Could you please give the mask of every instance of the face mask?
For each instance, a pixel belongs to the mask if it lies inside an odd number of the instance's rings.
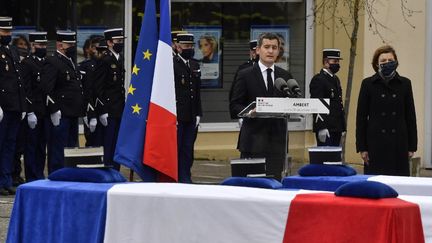
[[[70,58],[75,58],[76,54],[76,50],[75,46],[72,46],[68,48],[65,51],[65,55]]]
[[[24,48],[18,48],[18,52],[21,57],[26,57],[28,54],[28,50]]]
[[[398,66],[398,62],[396,61],[392,61],[390,62],[389,62],[382,64],[379,65],[379,70],[378,70],[384,77],[388,77],[392,75],[395,71]]]
[[[124,43],[114,43],[113,48],[113,50],[117,53],[121,53],[123,51],[124,47]]]
[[[5,36],[0,36],[0,44],[4,46],[8,45],[11,41],[11,38],[13,38],[9,35]]]
[[[336,63],[337,64],[329,64],[329,70],[334,74],[336,74],[340,69],[340,64]]]
[[[40,58],[44,58],[45,57],[47,52],[46,48],[35,48],[35,50],[34,55]]]
[[[192,48],[188,48],[190,49],[183,49],[181,55],[184,59],[188,59],[187,60],[192,58],[193,57],[195,53],[194,54],[194,49]]]

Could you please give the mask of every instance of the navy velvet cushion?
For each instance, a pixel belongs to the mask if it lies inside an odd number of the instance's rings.
[[[335,191],[335,195],[338,196],[352,197],[369,198],[377,199],[382,198],[395,198],[399,195],[393,188],[385,184],[380,182],[370,181],[360,181],[358,182],[352,182],[345,184],[341,186]]]
[[[355,175],[356,171],[351,167],[346,165],[336,165],[314,164],[309,164],[304,166],[299,169],[298,174],[302,176],[348,176]]]
[[[229,177],[222,182],[221,185],[237,186],[248,187],[264,188],[271,189],[277,189],[282,188],[282,184],[278,181],[272,178],[261,178],[241,177]]]
[[[55,181],[64,181],[87,182],[106,183],[119,182],[125,182],[126,180],[124,176],[120,172],[113,169],[107,168],[100,169],[94,168],[78,168],[66,167],[55,171],[48,176],[48,179]]]

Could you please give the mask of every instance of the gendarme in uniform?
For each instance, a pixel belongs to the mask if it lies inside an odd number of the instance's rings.
[[[4,195],[15,194],[15,190],[12,186],[12,179],[11,174],[17,134],[22,114],[25,110],[25,95],[23,86],[19,71],[19,57],[16,53],[11,51],[9,44],[11,40],[12,18],[8,17],[0,17],[0,195]]]
[[[193,58],[193,47],[189,48],[185,48],[177,55],[173,56],[175,83],[176,101],[178,128],[178,152],[179,174],[179,182],[187,183],[191,183],[191,174],[190,170],[193,162],[193,148],[196,135],[197,118],[202,116],[201,97],[200,95],[201,75],[199,64]],[[180,47],[187,45],[193,45],[194,41],[194,35],[182,33],[177,35],[177,41]]]
[[[57,48],[53,55],[48,57],[42,71],[42,84],[47,95],[46,102],[51,121],[50,136],[48,148],[48,169],[49,173],[61,168],[64,166],[64,147],[73,147],[78,146],[78,117],[84,116],[84,98],[80,72],[78,71],[74,62],[74,58],[76,58],[76,33],[72,31],[57,31],[57,40],[56,44]]]
[[[326,98],[330,99],[330,110],[329,114],[313,114],[313,130],[316,134],[317,142],[317,146],[339,146],[342,132],[346,131],[345,114],[342,99],[342,90],[340,80],[336,74],[339,70],[340,50],[336,49],[323,49],[323,67],[320,72],[313,77],[310,83],[310,98]]]
[[[116,169],[120,169],[120,165],[113,160],[122,114],[125,103],[125,99],[124,78],[125,72],[122,54],[124,46],[124,36],[122,28],[116,28],[112,29],[109,29],[104,32],[104,37],[107,42],[108,50],[104,52],[94,72],[94,90],[96,98],[95,108],[99,116],[99,121],[103,127],[104,164],[111,165]]]
[[[49,131],[49,126],[51,122],[48,117],[45,94],[42,86],[41,79],[42,69],[45,63],[47,48],[47,32],[33,32],[29,34],[29,40],[32,46],[32,53],[21,61],[23,82],[25,83],[28,106],[26,127],[28,124],[28,129],[26,129],[26,139],[24,151],[25,174],[26,182],[28,182],[45,178],[44,171],[46,156],[46,148]]]

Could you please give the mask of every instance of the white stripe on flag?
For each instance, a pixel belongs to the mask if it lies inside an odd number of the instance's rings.
[[[221,242],[252,243],[281,243],[283,240],[290,203],[299,191],[283,191],[253,188],[210,185],[196,185],[171,183],[139,183],[135,184],[117,184],[108,191],[107,208],[107,217],[104,243],[133,242],[171,243],[200,242],[212,243]]]
[[[174,75],[174,71],[172,53],[172,47],[159,39],[158,45],[156,61],[153,82],[151,98],[151,102],[160,106],[164,108],[176,116],[176,111]]]

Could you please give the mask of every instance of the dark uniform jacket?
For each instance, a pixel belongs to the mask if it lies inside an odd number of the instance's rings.
[[[253,66],[255,64],[254,60],[251,60],[251,59],[246,62],[240,65],[237,70],[234,76],[234,77],[231,88],[229,92],[229,100],[231,100],[233,89],[234,85],[235,87],[235,82],[236,82],[239,71],[240,71],[246,68]],[[231,119],[237,119],[237,114],[230,113]]]
[[[397,74],[386,84],[377,73],[374,76],[366,78],[362,82],[358,100],[356,123],[356,144],[358,152],[368,151],[369,155],[369,166],[365,166],[365,174],[404,175],[409,175],[408,151],[417,151],[417,137],[416,116],[412,89],[410,80]]]
[[[97,116],[95,109],[95,103],[96,101],[94,89],[94,72],[96,68],[97,62],[95,59],[88,59],[83,61],[79,64],[78,70],[79,69],[80,70],[82,77],[82,81],[84,93],[84,97],[86,110],[86,115],[89,119],[94,118],[98,117]]]
[[[10,46],[0,46],[0,106],[3,111],[7,111],[22,112],[26,110],[25,101],[25,92],[23,83],[20,75],[19,64],[19,56],[15,52],[11,51]]]
[[[96,97],[96,102],[95,107],[99,115],[102,114],[108,113],[110,118],[121,118],[125,102],[124,76],[125,72],[123,60],[121,56],[118,61],[111,51],[107,51],[103,55],[94,72],[94,90]]]
[[[241,152],[256,153],[271,153],[284,154],[286,149],[282,146],[287,138],[286,133],[286,119],[270,118],[245,118],[241,128],[237,147]],[[269,94],[263,79],[259,65],[255,65],[240,71],[234,85],[232,95],[230,102],[230,114],[237,114],[258,97],[282,97],[285,95],[275,88],[273,94]],[[292,78],[291,74],[285,70],[276,66],[275,65],[274,80],[281,77],[285,80]]]
[[[81,75],[72,62],[72,61],[57,51],[51,56],[47,58],[42,70],[42,83],[47,96],[46,102],[48,106],[48,112],[51,114],[59,110],[61,111],[62,116],[71,117],[79,117],[84,115],[84,98],[81,80]]]
[[[189,60],[189,68],[182,58],[177,55],[173,57],[174,68],[176,100],[177,118],[178,121],[187,122],[191,122],[195,120],[196,116],[202,116],[201,95],[200,96],[201,74],[199,64],[194,60]]]
[[[322,129],[327,129],[331,132],[341,132],[346,131],[346,127],[345,114],[343,106],[342,97],[342,90],[339,78],[335,75],[332,76],[328,73],[321,69],[320,73],[315,75],[312,79],[310,85],[310,98],[326,98],[330,99],[329,114],[313,114],[313,131],[317,132]]]
[[[45,58],[40,59],[33,55],[31,55],[22,60],[21,63],[22,77],[25,87],[27,98],[27,113],[34,112],[37,117],[41,117],[47,115],[46,106],[46,96],[43,90],[41,82],[41,76],[43,67],[45,62]]]

